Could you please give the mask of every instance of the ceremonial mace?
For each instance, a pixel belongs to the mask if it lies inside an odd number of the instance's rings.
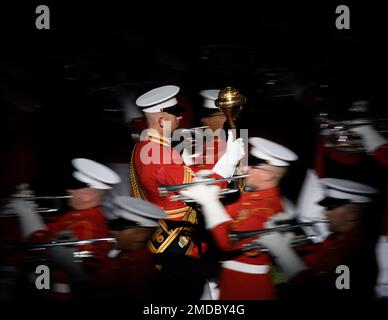
[[[232,130],[234,139],[238,139],[237,125],[236,125],[239,115],[241,107],[246,101],[246,98],[240,93],[238,89],[231,87],[226,87],[220,90],[218,97],[215,101],[216,106],[225,114],[227,121],[229,125]],[[238,175],[242,175],[242,165],[240,160],[236,169]],[[239,179],[239,188],[241,194],[244,189],[244,181]]]

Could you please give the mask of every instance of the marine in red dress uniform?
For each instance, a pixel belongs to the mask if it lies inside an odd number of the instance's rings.
[[[249,176],[245,181],[247,186],[256,190],[243,193],[238,201],[226,207],[226,212],[216,198],[217,190],[214,186],[197,186],[181,192],[194,199],[201,204],[207,226],[211,231],[217,244],[231,258],[222,262],[222,268],[220,278],[220,300],[234,300],[241,299],[245,300],[256,299],[276,299],[276,293],[271,279],[270,270],[271,259],[268,254],[256,249],[242,252],[244,245],[252,241],[252,239],[242,240],[235,243],[231,242],[229,234],[233,231],[250,231],[264,228],[264,224],[278,213],[283,211],[282,202],[277,185],[285,172],[288,161],[296,160],[297,156],[290,150],[282,146],[267,140],[259,138],[250,138],[252,146],[250,153],[247,172]]]
[[[188,183],[192,181],[193,175],[193,171],[188,167],[183,165],[183,161],[181,157],[175,149],[171,147],[171,143],[169,139],[159,136],[154,133],[148,132],[145,140],[139,141],[134,148],[131,161],[130,176],[131,174],[131,192],[133,197],[146,200],[157,205],[165,211],[166,217],[169,221],[185,221],[195,225],[197,222],[196,212],[194,208],[181,201],[171,201],[171,195],[167,196],[160,196],[158,188],[163,184],[167,185]],[[148,245],[151,251],[158,254],[166,251],[182,252],[187,255],[198,256],[198,249],[191,237],[184,235],[185,228],[181,226],[177,228],[170,227],[166,221],[161,220],[161,225]],[[147,156],[149,163],[143,161]]]
[[[341,164],[347,165],[350,169],[354,170],[358,168],[362,161],[368,154],[374,157],[377,162],[381,166],[384,171],[388,164],[388,140],[383,136],[370,124],[362,124],[362,121],[354,120],[354,127],[349,130],[360,136],[364,152],[354,153],[344,152],[332,147],[326,147],[324,142],[325,138],[323,135],[319,137],[319,141],[316,158],[315,167],[315,171],[318,176],[322,177],[326,175],[325,168],[325,161],[327,157]],[[383,296],[388,297],[388,209],[388,205],[386,202],[382,229],[380,238],[378,241],[376,250],[379,267],[379,276],[377,282],[376,291],[378,296]],[[319,210],[316,205],[310,205],[308,210],[310,213],[305,210],[307,214],[311,214],[315,211]],[[316,196],[310,194],[310,202],[315,200]],[[305,189],[313,190],[311,186],[306,185]],[[311,177],[315,172],[309,172],[310,179],[315,179]],[[309,201],[307,198],[305,202]],[[314,211],[310,209],[315,208]]]
[[[162,185],[181,184],[191,182],[194,174],[190,168],[184,165],[183,160],[179,154],[171,145],[171,138],[172,134],[179,124],[181,110],[175,97],[180,89],[176,86],[169,85],[154,89],[142,95],[136,100],[136,104],[141,107],[147,119],[149,128],[141,134],[140,140],[133,148],[130,165],[131,193],[133,197],[151,202],[163,209],[166,215],[165,219],[160,220],[158,228],[148,243],[148,248],[155,256],[155,260],[159,269],[161,270],[155,290],[155,295],[160,299],[173,300],[182,299],[189,296],[193,299],[198,299],[202,291],[204,278],[201,274],[200,258],[202,247],[201,241],[195,233],[198,226],[197,213],[195,208],[181,201],[171,201],[171,196],[160,196],[158,188]],[[190,271],[195,265],[199,276],[198,281],[194,274]],[[181,289],[185,294],[180,293]]]
[[[373,200],[368,196],[376,192],[374,188],[347,180],[326,178],[320,180],[330,189],[327,191],[326,198],[320,202],[327,209],[326,214],[329,220],[330,228],[333,233],[319,245],[315,251],[303,257],[303,260],[310,269],[296,276],[291,283],[296,284],[300,281],[303,283],[309,282],[309,285],[318,284],[321,288],[321,296],[330,296],[332,298],[342,293],[349,293],[352,298],[372,298],[374,295],[374,286],[377,274],[377,267],[374,246],[374,242],[367,237],[365,225],[367,221],[366,215],[371,213],[361,206]],[[351,281],[350,290],[339,292],[335,285],[335,279],[339,276],[335,273],[337,266],[344,265],[350,269]]]
[[[171,201],[171,196],[160,196],[158,188],[162,185],[186,184],[192,182],[194,175],[193,170],[184,164],[182,157],[171,145],[171,134],[178,128],[181,110],[175,97],[179,91],[179,87],[170,85],[154,89],[140,96],[136,102],[145,114],[149,123],[149,129],[143,132],[139,142],[135,146],[133,150],[130,165],[131,193],[133,197],[149,201],[161,207],[166,213],[167,219],[161,221],[161,226],[150,242],[150,250],[154,253],[173,252],[198,257],[200,251],[192,236],[187,234],[198,223],[196,209],[182,201]],[[228,163],[225,158],[217,162],[217,166],[214,170],[214,178],[232,176],[236,163]],[[240,157],[237,161],[242,157],[241,153],[242,143],[241,139],[237,141],[230,141],[230,153],[235,153],[234,158]]]
[[[299,298],[313,298],[322,297],[331,299],[343,297],[362,298],[369,298],[373,297],[374,286],[377,270],[374,249],[374,243],[366,237],[365,228],[365,214],[368,214],[363,206],[372,200],[369,196],[377,191],[372,187],[348,180],[329,178],[325,178],[320,180],[325,187],[325,195],[319,204],[326,208],[326,213],[332,233],[309,253],[302,255],[304,267],[300,261],[300,268],[288,273],[288,281],[285,287],[284,298],[290,299]],[[262,243],[267,247],[283,269],[286,270],[292,266],[282,258],[291,256],[296,253],[288,247],[290,246],[281,234],[274,234],[270,240],[262,239]],[[336,269],[340,266],[349,267],[350,277],[350,285],[349,290],[338,290],[337,285],[339,275]]]
[[[62,234],[68,230],[75,240],[82,240],[102,238],[108,238],[110,237],[108,224],[99,207],[94,207],[94,208],[79,210],[72,210],[65,213],[55,222],[47,224],[47,230],[35,232],[31,241],[40,243],[45,242],[49,242],[62,233]],[[78,251],[88,251],[94,254],[90,262],[97,263],[105,259],[107,253],[110,247],[110,244],[106,242],[97,242],[97,243],[82,245],[78,246]]]
[[[179,124],[180,109],[177,105],[176,95],[179,91],[179,87],[169,85],[157,88],[145,93],[137,99],[136,104],[143,109],[150,128],[143,134],[133,150],[130,164],[131,192],[133,197],[149,201],[157,205],[165,211],[167,218],[160,221],[160,226],[149,243],[149,249],[155,254],[159,262],[163,273],[164,289],[161,294],[169,299],[183,299],[188,296],[199,298],[202,292],[204,276],[201,275],[201,262],[198,258],[206,247],[202,247],[201,239],[196,236],[198,221],[197,213],[194,207],[182,201],[171,201],[171,196],[161,197],[158,188],[163,184],[169,185],[190,183],[194,176],[193,170],[184,165],[182,157],[171,145],[170,137]],[[233,175],[234,170],[237,163],[243,155],[242,140],[230,141],[229,147],[234,160],[229,162],[227,157],[220,159],[214,169],[215,177],[221,176],[225,177]],[[185,295],[179,295],[179,286],[184,287]]]
[[[73,174],[74,184],[67,192],[72,196],[69,200],[69,205],[73,210],[67,212],[53,222],[45,224],[40,216],[33,211],[33,205],[19,199],[14,203],[20,219],[22,231],[26,241],[34,244],[47,243],[52,241],[71,240],[75,241],[101,238],[110,238],[108,224],[101,212],[99,207],[106,190],[120,181],[119,176],[109,168],[91,160],[78,158],[71,160],[76,170]],[[104,262],[110,247],[109,242],[98,242],[90,244],[77,246],[76,252],[82,251],[91,255],[81,265],[74,263],[73,254],[74,248],[64,246],[48,249],[48,258],[58,267],[52,274],[53,280],[52,291],[57,299],[70,298],[72,280],[70,275],[79,274],[79,282],[89,281],[91,276]],[[64,267],[65,260],[70,269]]]
[[[269,255],[256,250],[252,250],[247,252],[241,252],[234,260],[223,261],[220,276],[220,300],[227,300],[240,299],[244,300],[253,299],[272,299],[276,298],[276,294],[272,281],[270,271],[271,260]],[[220,249],[224,251],[231,251],[240,250],[245,244],[249,243],[252,239],[241,240],[236,244],[232,243],[229,238],[229,234],[233,231],[247,231],[263,229],[266,221],[272,218],[274,215],[283,211],[279,189],[275,187],[261,191],[245,192],[238,201],[226,207],[226,210],[232,219],[232,221],[221,224],[212,229],[212,233]],[[241,264],[241,270],[237,269],[239,264]],[[257,269],[256,274],[254,272],[256,265]],[[252,274],[248,271],[252,268]]]

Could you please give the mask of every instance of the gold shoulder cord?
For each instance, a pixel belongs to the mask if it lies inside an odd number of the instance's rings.
[[[130,182],[131,192],[131,196],[138,199],[147,200],[141,188],[137,177],[136,170],[134,162],[134,157],[135,151],[138,145],[138,143],[136,143],[132,151],[130,163]]]

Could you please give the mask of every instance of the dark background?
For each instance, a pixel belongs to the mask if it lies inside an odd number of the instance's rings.
[[[309,4],[253,1],[219,2],[186,1],[182,2],[120,2],[106,1],[102,3],[61,1],[1,4],[0,48],[0,95],[1,187],[1,194],[9,194],[17,183],[30,180],[38,192],[60,192],[69,169],[69,160],[76,156],[89,157],[104,162],[129,161],[132,126],[124,121],[122,97],[130,96],[132,100],[147,90],[160,85],[175,84],[181,87],[180,100],[188,110],[186,124],[197,125],[198,121],[195,111],[199,106],[198,90],[220,88],[230,85],[239,89],[249,99],[241,115],[241,126],[249,129],[250,135],[260,135],[280,142],[290,147],[301,156],[295,171],[290,172],[292,184],[288,188],[291,197],[297,194],[306,169],[312,162],[318,126],[316,118],[320,110],[328,110],[334,114],[340,114],[356,99],[371,99],[371,113],[378,118],[385,114],[383,60],[382,43],[385,34],[379,14],[383,11],[380,5],[371,3],[356,4],[345,2],[313,1]],[[35,7],[44,3],[50,7],[51,30],[36,30],[35,25]],[[335,7],[341,3],[350,6],[350,30],[336,30],[335,25]],[[268,79],[277,79],[276,91],[268,85]],[[279,93],[286,93],[286,97],[278,97]]]

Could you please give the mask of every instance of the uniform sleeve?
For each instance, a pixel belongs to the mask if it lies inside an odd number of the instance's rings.
[[[231,225],[230,221],[217,225],[215,228],[212,229],[212,234],[215,241],[217,245],[220,249],[224,251],[228,251],[233,250],[233,247],[229,239],[229,237]]]
[[[161,167],[157,172],[157,179],[159,183],[160,184],[164,184],[168,185],[179,184],[189,183],[193,181],[194,173],[192,169],[186,166],[182,165],[170,164],[172,165],[166,165]]]
[[[233,243],[230,239],[230,234],[232,230],[232,223],[233,222],[229,221],[216,226],[216,227],[212,229],[212,234],[215,241],[218,247],[223,251],[231,251],[238,250],[242,249],[244,245],[246,245],[250,243],[252,239],[248,239],[240,240],[235,243]]]
[[[66,230],[72,233],[76,241],[81,240],[110,237],[107,230],[106,223],[103,219],[103,217],[93,216],[68,225],[65,217],[59,220],[54,223],[48,224],[48,230],[40,231],[36,232],[26,240],[30,243],[46,243],[51,242],[58,233]],[[87,259],[85,263],[88,267],[94,269],[100,265],[106,258],[110,245],[108,242],[97,242],[97,243],[79,246],[75,248],[75,251],[90,251],[93,255],[92,259]]]
[[[241,249],[242,244],[241,242],[235,243],[235,244],[230,241],[230,235],[232,228],[233,220],[231,220],[218,225],[214,228],[211,231],[214,239],[217,245],[221,250],[226,251],[231,251]],[[236,211],[236,209],[232,203],[231,205],[227,206],[226,207],[227,212],[232,219],[234,218]]]

